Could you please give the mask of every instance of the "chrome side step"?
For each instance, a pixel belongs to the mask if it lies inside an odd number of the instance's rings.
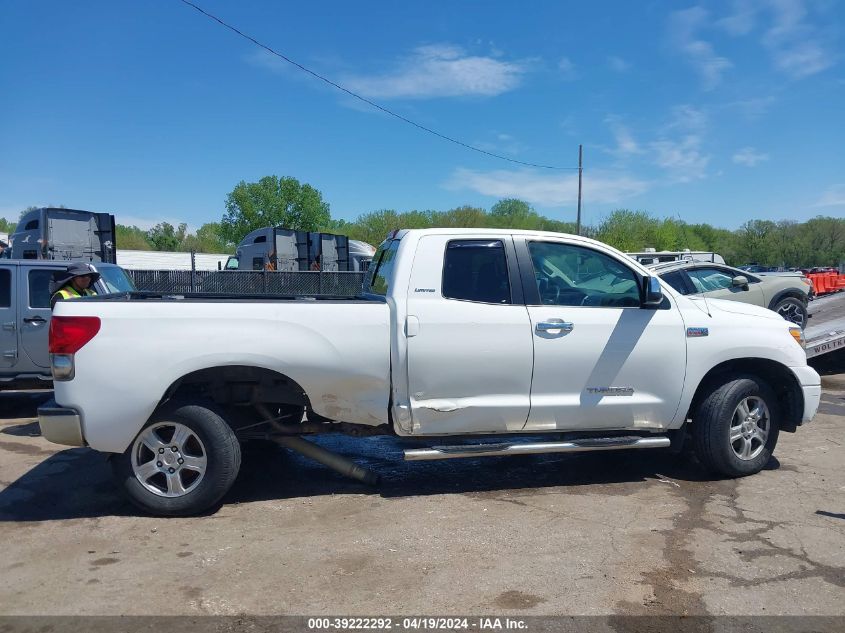
[[[648,438],[638,436],[590,438],[568,441],[521,443],[497,443],[444,446],[404,450],[405,461],[435,460],[495,456],[595,451],[629,449],[662,448],[670,447],[670,438],[663,436]]]

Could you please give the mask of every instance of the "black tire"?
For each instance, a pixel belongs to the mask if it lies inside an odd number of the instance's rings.
[[[744,375],[731,375],[711,384],[708,392],[698,406],[693,417],[692,428],[693,448],[698,459],[709,470],[727,477],[740,477],[754,474],[762,470],[771,458],[778,439],[780,414],[778,403],[771,389],[757,377]],[[753,403],[757,399],[762,400],[768,410],[767,436],[764,442],[759,439],[753,440],[759,443],[746,459],[740,458],[735,449],[741,450],[745,442],[744,436],[733,443],[730,439],[732,422],[740,404],[750,398]]]
[[[112,460],[113,473],[117,483],[133,504],[151,514],[161,516],[187,516],[202,513],[218,503],[229,490],[237,477],[241,461],[241,448],[235,434],[220,412],[210,403],[182,403],[169,403],[156,412],[123,454],[115,456]],[[162,496],[166,491],[162,491],[158,494],[149,489],[158,474],[150,478],[147,485],[142,484],[133,467],[133,451],[146,451],[139,443],[142,436],[149,437],[150,428],[167,430],[169,423],[182,425],[196,436],[190,440],[206,458],[203,474],[195,476],[187,492],[177,496]],[[166,483],[167,475],[162,474]]]
[[[802,301],[794,297],[784,297],[775,304],[772,309],[779,314],[786,320],[796,324],[803,329],[806,325],[808,318],[808,314],[806,306]]]

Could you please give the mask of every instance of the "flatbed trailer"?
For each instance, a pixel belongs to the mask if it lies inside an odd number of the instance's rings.
[[[845,292],[840,291],[836,293],[817,298],[810,303],[808,310],[811,317],[805,330],[806,344],[806,354],[808,359],[820,356],[841,349],[845,349]]]

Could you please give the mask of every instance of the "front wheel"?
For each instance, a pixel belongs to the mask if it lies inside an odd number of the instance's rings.
[[[806,325],[808,318],[807,308],[803,302],[793,297],[785,297],[778,302],[772,309],[785,319],[799,326],[803,329]]]
[[[723,382],[715,384],[697,408],[693,417],[692,432],[696,456],[710,470],[729,477],[739,477],[757,473],[767,464],[773,453],[778,437],[780,413],[776,399],[767,385],[754,376],[729,376]]]
[[[240,445],[233,431],[220,414],[209,405],[186,403],[174,403],[156,413],[125,452],[112,460],[113,473],[118,483],[133,504],[154,515],[167,516],[183,516],[201,513],[216,504],[231,487],[237,476],[241,459]]]

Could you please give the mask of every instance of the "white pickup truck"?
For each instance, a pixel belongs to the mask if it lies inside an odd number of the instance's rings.
[[[555,233],[473,229],[395,231],[378,249],[362,296],[352,299],[264,299],[140,293],[59,303],[51,324],[50,345],[56,399],[38,411],[42,433],[50,441],[109,452],[118,482],[133,502],[151,513],[176,516],[200,512],[219,502],[238,476],[241,440],[272,439],[354,477],[371,482],[373,474],[303,438],[314,433],[389,434],[412,439],[406,459],[437,459],[535,453],[679,447],[688,436],[699,460],[710,470],[733,477],[759,472],[771,457],[780,431],[792,432],[815,416],[821,393],[819,374],[807,366],[801,330],[765,308],[740,303],[683,296],[621,252],[590,239]]]

